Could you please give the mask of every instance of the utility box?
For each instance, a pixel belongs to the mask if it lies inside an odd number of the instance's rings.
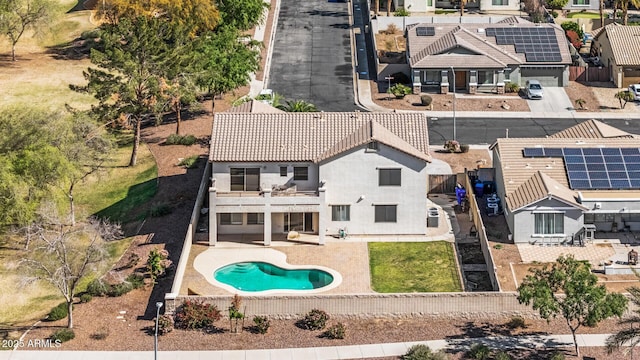
[[[432,207],[433,208],[429,208],[427,216],[427,227],[438,227],[439,225],[439,213],[438,208]]]

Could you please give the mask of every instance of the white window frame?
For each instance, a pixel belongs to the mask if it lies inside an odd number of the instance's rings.
[[[383,204],[379,205],[374,205],[374,223],[397,223],[397,205]],[[379,213],[378,209],[381,209],[384,208],[384,218],[378,218]],[[392,213],[388,212],[393,209]]]
[[[331,205],[332,221],[350,221],[350,205]]]
[[[402,173],[401,168],[378,168],[378,172],[379,186],[402,186]],[[395,172],[397,172],[397,182],[393,181]]]
[[[543,237],[548,236],[564,236],[564,222],[565,212],[534,212],[533,215],[534,215],[533,234],[535,236]],[[544,219],[549,216],[553,216],[553,225],[547,225],[548,219]],[[558,225],[556,224],[558,215],[561,221],[560,226],[562,228],[560,232],[558,232]],[[546,228],[550,227],[548,226],[553,226],[552,232],[548,232]],[[538,223],[542,220],[542,224]]]

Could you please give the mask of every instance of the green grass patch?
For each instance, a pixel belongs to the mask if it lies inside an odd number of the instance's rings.
[[[441,292],[461,292],[462,288],[460,283],[452,244],[444,241],[430,242],[368,243],[372,287],[374,291],[381,293]]]
[[[188,157],[181,160],[178,164],[178,166],[183,166],[187,168],[193,168],[197,166],[197,162],[199,158],[199,156],[198,155],[194,155],[189,157]]]
[[[137,165],[133,167],[127,167],[131,153],[131,146],[119,148],[114,157],[114,161],[110,164],[106,174],[101,174],[86,183],[79,189],[76,197],[78,205],[82,206],[86,214],[95,214],[100,217],[108,218],[114,222],[126,223],[135,220],[135,210],[154,196],[157,190],[157,167],[154,159],[147,147],[143,145],[139,148]]]
[[[575,12],[567,14],[567,18],[580,18],[595,19],[599,19],[600,17],[599,13],[587,12]]]
[[[457,13],[458,11],[459,10],[449,9],[436,9],[435,12],[436,15],[445,14]]]

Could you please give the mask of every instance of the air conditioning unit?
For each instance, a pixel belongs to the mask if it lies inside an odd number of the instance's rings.
[[[594,209],[601,209],[602,204],[598,202],[594,204]]]

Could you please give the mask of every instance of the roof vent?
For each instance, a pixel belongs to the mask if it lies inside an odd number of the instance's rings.
[[[585,142],[581,140],[577,140],[576,143],[578,145],[584,145],[585,143]]]
[[[531,168],[531,164],[530,163],[526,163],[525,168],[530,169]]]
[[[485,29],[483,28],[478,28],[477,31],[479,33],[485,33]]]

